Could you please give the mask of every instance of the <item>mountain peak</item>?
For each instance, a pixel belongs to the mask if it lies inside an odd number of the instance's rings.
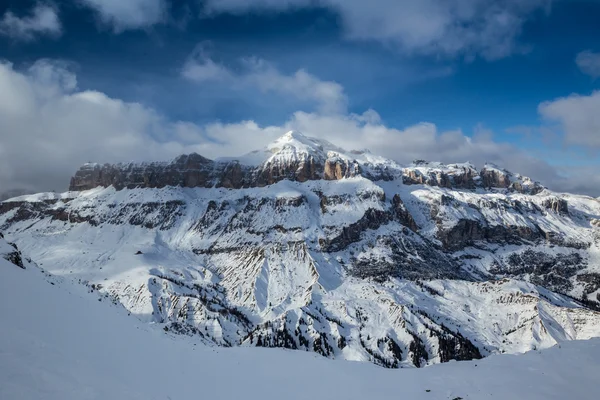
[[[322,147],[320,144],[318,139],[308,137],[299,131],[294,130],[290,130],[283,135],[278,138],[267,147],[271,148],[275,148],[279,149],[286,146],[299,147],[303,148],[306,147],[315,147],[317,148]]]
[[[304,134],[299,131],[295,130],[290,130],[283,135],[277,140],[303,140],[307,139],[307,138]]]
[[[317,154],[321,155],[323,151],[324,147],[335,147],[328,142],[315,138],[307,137],[301,132],[294,130],[290,130],[267,146],[268,151],[273,154],[283,152],[281,151],[287,152],[291,151],[295,153],[306,153],[315,155]]]

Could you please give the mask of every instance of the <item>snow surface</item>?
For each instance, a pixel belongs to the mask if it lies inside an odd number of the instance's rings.
[[[244,348],[227,349],[206,347],[193,338],[168,334],[127,315],[124,310],[62,278],[50,276],[36,268],[21,269],[0,258],[0,398],[6,400],[136,399],[153,400],[174,400],[196,398],[219,399],[410,399],[414,400],[463,399],[596,399],[600,388],[600,340],[568,342],[547,350],[519,355],[500,355],[477,361],[448,363],[421,369],[386,370],[369,364],[329,360],[312,354],[274,349]]]

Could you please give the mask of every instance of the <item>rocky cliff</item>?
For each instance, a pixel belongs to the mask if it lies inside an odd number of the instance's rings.
[[[479,171],[470,163],[448,165],[418,161],[407,167],[403,167],[392,161],[366,153],[347,152],[325,141],[307,137],[297,132],[291,131],[263,150],[235,159],[223,159],[211,160],[197,154],[183,155],[170,162],[115,164],[84,164],[71,179],[70,191],[78,191],[111,186],[119,190],[126,188],[161,188],[166,186],[240,188],[263,187],[284,180],[303,182],[311,180],[336,180],[358,176],[373,180],[392,180],[401,178],[405,184],[423,184],[440,187],[465,189],[486,188],[506,189],[515,192],[537,194],[545,188],[525,177],[488,165]]]

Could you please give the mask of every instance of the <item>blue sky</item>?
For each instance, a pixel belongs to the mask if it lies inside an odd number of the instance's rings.
[[[55,86],[54,78],[67,74],[77,82],[72,88],[62,85],[53,100],[43,99],[47,107],[78,93],[98,93],[123,107],[121,118],[139,118],[130,114],[134,104],[142,108],[145,120],[126,132],[98,132],[116,146],[130,135],[137,141],[151,140],[156,149],[145,153],[125,147],[92,146],[88,155],[83,145],[56,157],[70,159],[49,179],[34,178],[35,173],[6,175],[4,184],[17,189],[15,181],[25,182],[24,189],[60,189],[60,181],[83,157],[109,161],[172,156],[175,151],[200,150],[209,158],[264,143],[281,129],[298,125],[313,135],[323,135],[345,148],[365,142],[402,162],[412,157],[456,161],[493,161],[527,174],[558,190],[575,190],[599,196],[599,182],[592,172],[599,166],[599,122],[593,111],[600,102],[593,92],[600,88],[600,1],[591,0],[442,0],[379,0],[370,2],[331,0],[249,0],[196,1],[133,0],[125,6],[121,0],[67,0],[50,2],[5,0],[0,7],[0,55],[13,80],[23,76],[32,85]],[[374,125],[391,133],[377,142],[357,117],[372,109],[380,116]],[[16,121],[1,132],[7,149],[18,126]],[[343,132],[350,118],[357,133],[349,139]],[[41,135],[41,127],[31,126],[31,139]],[[443,140],[452,142],[453,151],[444,151]],[[101,127],[105,109],[94,115]],[[72,132],[73,137],[83,141],[82,132]],[[38,149],[52,162],[46,147]],[[257,126],[248,128],[244,121],[251,121]],[[418,142],[428,136],[432,143]],[[577,57],[587,51],[588,58]]]

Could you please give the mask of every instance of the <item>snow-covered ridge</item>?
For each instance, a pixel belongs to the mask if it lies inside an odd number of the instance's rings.
[[[228,188],[263,187],[285,179],[302,182],[310,180],[336,180],[360,176],[376,181],[402,180],[406,184],[423,184],[463,189],[492,188],[535,194],[543,190],[542,186],[525,177],[488,165],[479,171],[470,163],[444,165],[439,163],[416,162],[408,166],[402,166],[391,160],[365,152],[347,151],[324,140],[305,136],[298,131],[290,131],[261,150],[257,150],[240,157],[227,157],[211,160],[197,154],[183,155],[170,162],[106,164],[84,164],[71,180],[70,190],[87,190],[98,186],[122,188],[179,186],[186,187],[223,187]]]

